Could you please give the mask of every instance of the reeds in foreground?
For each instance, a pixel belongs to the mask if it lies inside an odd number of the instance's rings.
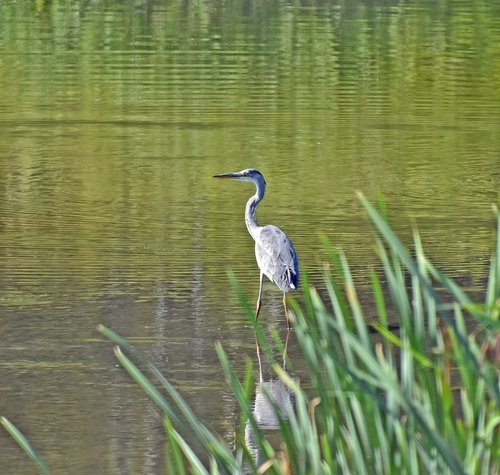
[[[413,258],[394,234],[387,223],[367,200],[360,197],[380,236],[377,246],[384,274],[371,273],[371,284],[378,318],[368,324],[359,301],[346,258],[325,241],[335,275],[325,271],[328,300],[322,299],[307,282],[303,285],[304,305],[293,304],[293,327],[310,376],[307,392],[293,375],[273,360],[273,350],[257,324],[256,334],[264,355],[272,365],[276,377],[292,397],[286,412],[264,387],[259,397],[266,397],[278,423],[282,443],[279,451],[272,447],[259,424],[252,404],[253,370],[250,360],[242,380],[238,378],[220,344],[216,348],[222,367],[242,412],[241,429],[234,449],[202,424],[168,380],[152,364],[148,364],[149,378],[131,360],[141,358],[127,342],[106,327],[99,330],[116,344],[115,353],[121,364],[163,411],[167,438],[165,461],[167,474],[227,474],[251,473],[288,474],[500,474],[500,217],[497,210],[497,240],[492,256],[484,302],[473,302],[460,287],[437,270],[426,258],[418,234],[414,235]],[[252,309],[239,289],[242,305],[253,322]],[[434,289],[438,286],[446,292],[446,304]]]

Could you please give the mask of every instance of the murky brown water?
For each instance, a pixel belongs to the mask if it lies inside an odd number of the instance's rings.
[[[395,228],[407,239],[416,222],[429,254],[443,269],[473,290],[480,290],[492,242],[493,220],[490,205],[500,201],[500,5],[487,1],[399,2],[132,2],[35,2],[23,0],[0,3],[0,413],[19,425],[45,457],[54,472],[75,474],[162,473],[163,444],[162,419],[149,401],[116,364],[110,344],[101,340],[95,329],[98,322],[110,326],[144,350],[178,386],[200,416],[230,441],[240,418],[225,383],[214,352],[214,343],[220,339],[238,368],[246,356],[255,357],[253,335],[228,284],[226,271],[233,270],[253,300],[258,288],[258,273],[243,217],[244,203],[253,190],[248,184],[213,181],[212,175],[254,166],[265,174],[269,191],[258,212],[260,222],[280,225],[292,238],[301,261],[315,282],[321,282],[323,252],[318,236],[323,233],[345,250],[359,280],[375,262],[369,228],[354,192],[359,189],[372,198],[384,194]],[[0,456],[4,473],[34,473],[29,461],[5,434],[0,432]],[[285,328],[280,293],[265,288],[263,317],[268,324]],[[289,352],[296,354],[292,336]]]

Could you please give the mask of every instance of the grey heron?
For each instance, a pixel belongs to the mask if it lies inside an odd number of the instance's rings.
[[[256,193],[247,201],[245,212],[245,222],[248,230],[255,242],[255,253],[258,266],[260,270],[260,285],[256,308],[256,320],[258,318],[262,303],[263,275],[278,286],[283,293],[283,302],[288,328],[290,328],[290,323],[286,299],[286,295],[290,290],[297,289],[299,284],[299,274],[298,259],[293,244],[282,230],[273,225],[259,226],[256,217],[256,207],[263,198],[266,190],[266,183],[263,176],[257,169],[246,169],[239,172],[215,175],[214,178],[231,179],[255,183]]]

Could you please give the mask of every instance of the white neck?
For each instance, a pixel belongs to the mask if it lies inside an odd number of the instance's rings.
[[[265,183],[263,179],[258,179],[254,182],[256,186],[256,194],[251,197],[248,201],[246,205],[245,214],[245,221],[248,231],[255,241],[258,236],[258,234],[260,227],[257,221],[256,214],[256,208],[259,202],[263,199],[265,192]]]

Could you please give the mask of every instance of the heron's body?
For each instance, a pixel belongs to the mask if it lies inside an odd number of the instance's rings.
[[[299,273],[297,256],[292,243],[285,233],[277,227],[272,225],[260,226],[256,218],[256,206],[264,198],[266,183],[261,173],[253,169],[249,169],[235,173],[216,175],[217,178],[230,178],[245,181],[252,181],[256,186],[256,193],[247,201],[245,213],[245,220],[249,233],[255,241],[255,253],[260,272],[260,283],[259,296],[257,301],[256,318],[257,318],[261,307],[263,276],[265,275],[283,291],[284,295],[283,302],[288,323],[288,312],[286,304],[286,293],[293,289],[297,289],[299,284]]]
[[[255,252],[258,265],[261,271],[284,292],[298,288],[298,282],[299,278],[298,271],[298,260],[293,245],[284,232],[275,226],[268,225],[261,228],[259,238],[255,243]]]

